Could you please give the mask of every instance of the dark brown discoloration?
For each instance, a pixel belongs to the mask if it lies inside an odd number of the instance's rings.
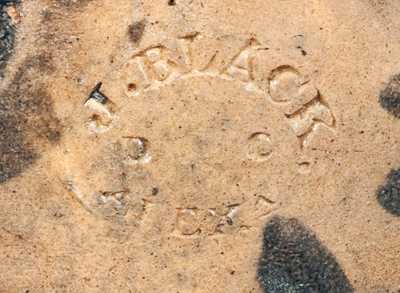
[[[143,20],[135,22],[129,26],[128,31],[129,37],[131,41],[135,43],[139,43],[144,33],[146,24],[145,20]]]
[[[54,2],[56,5],[63,6],[69,8],[78,8],[87,6],[92,0],[54,0]]]
[[[56,68],[53,63],[53,56],[48,52],[44,52],[40,54],[31,58],[27,58],[21,68],[24,67],[29,69],[36,70],[42,73],[41,76],[43,76],[43,74],[51,74],[55,72]],[[14,79],[17,78],[18,74],[21,76],[22,75],[21,70],[19,70]]]
[[[61,126],[59,120],[54,116],[52,100],[48,93],[44,89],[44,85],[34,78],[38,76],[36,75],[52,71],[51,59],[45,55],[39,55],[26,60],[20,67],[7,89],[3,90],[0,95],[0,184],[20,174],[38,158],[39,154],[39,148],[45,143],[56,143],[60,140]]]

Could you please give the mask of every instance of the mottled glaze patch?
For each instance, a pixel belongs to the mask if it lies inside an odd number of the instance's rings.
[[[12,1],[2,0],[0,3],[0,78],[3,74],[3,71],[5,67],[7,62],[11,55],[13,50],[15,39],[15,28],[9,15],[7,14],[6,9],[7,5],[11,3],[15,3],[18,1]]]
[[[391,114],[397,118],[400,118],[400,74],[397,74],[391,78],[387,85],[381,92],[379,97],[379,101],[382,107]]]
[[[35,161],[39,154],[37,147],[43,142],[55,143],[59,140],[61,127],[58,119],[54,117],[52,100],[48,93],[44,90],[44,84],[33,82],[33,77],[37,71],[44,73],[51,70],[50,60],[45,56],[41,55],[27,59],[18,70],[8,88],[0,92],[0,152],[1,156],[0,165],[0,184],[20,174],[30,165]]]
[[[395,170],[391,170],[387,176],[386,181],[383,185],[379,187],[377,194],[377,198],[380,205],[387,211],[392,214],[396,216],[400,216],[400,169]]]
[[[264,291],[269,293],[308,292],[353,292],[352,286],[333,255],[321,243],[313,232],[308,229],[297,219],[291,219],[275,216],[267,224],[264,230],[263,243],[263,249],[258,270],[258,279]]]

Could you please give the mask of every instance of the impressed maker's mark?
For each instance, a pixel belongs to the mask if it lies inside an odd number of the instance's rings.
[[[266,82],[267,87],[255,79],[254,69],[257,64],[258,52],[269,49],[260,44],[256,39],[250,38],[242,48],[230,59],[215,67],[216,59],[221,59],[217,52],[213,54],[205,54],[203,62],[198,62],[198,56],[194,56],[196,41],[203,37],[199,34],[194,34],[174,40],[170,46],[156,45],[137,52],[125,63],[122,69],[125,91],[127,97],[134,97],[146,91],[155,90],[168,85],[179,79],[203,76],[216,78],[238,82],[242,84],[244,89],[251,92],[265,95],[271,106],[278,108],[298,139],[301,148],[307,147],[315,134],[323,127],[329,129],[333,134],[335,127],[335,118],[325,98],[311,80],[304,77],[295,67],[288,65],[279,66],[271,71]]]

